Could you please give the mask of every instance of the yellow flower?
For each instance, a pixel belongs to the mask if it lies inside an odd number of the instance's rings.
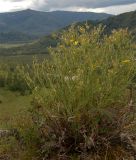
[[[78,45],[78,41],[75,41],[74,44],[76,47]]]
[[[80,32],[84,33],[85,31],[86,30],[82,27],[80,27]]]
[[[128,60],[123,60],[122,63],[126,63],[124,64],[129,63],[131,62],[128,58]]]

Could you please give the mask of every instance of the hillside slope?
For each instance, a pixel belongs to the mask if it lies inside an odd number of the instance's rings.
[[[26,34],[25,33],[12,31],[13,32],[0,32],[0,44],[7,43],[18,43],[29,42],[34,40],[38,38],[37,36]]]
[[[52,12],[44,12],[36,11],[28,9],[28,10],[19,11],[15,12],[5,13],[0,13],[0,32],[12,32],[14,31],[21,32],[29,34],[39,35],[48,34],[59,29],[71,24],[72,23],[80,21],[93,20],[101,20],[109,17],[110,15],[103,13],[77,12],[56,11]]]
[[[59,40],[59,35],[58,38],[54,38],[54,37],[50,35],[51,36],[46,36],[30,44],[28,44],[24,46],[4,48],[0,48],[0,54],[6,55],[10,53],[11,54],[15,54],[15,55],[19,53],[20,54],[34,54],[43,53],[41,54],[47,53],[47,48],[50,46],[56,46],[56,45]],[[112,31],[114,29],[124,28],[128,28],[133,34],[135,37],[136,39],[136,11],[132,12],[126,13],[113,17],[109,18],[100,22],[95,23],[92,21],[88,21],[88,24],[95,25],[95,26],[100,24],[101,22],[104,25],[106,25],[105,32],[108,33]],[[83,25],[87,22],[80,22],[82,23],[77,23],[77,25]],[[65,28],[66,30],[69,26]]]
[[[122,14],[121,14],[117,16],[111,17],[107,19],[102,21],[103,24],[106,25],[106,29],[109,31],[114,30],[112,29],[127,28],[131,31],[136,33],[136,11],[131,11],[133,12],[129,12]]]
[[[59,41],[59,39],[57,36],[56,38],[51,35],[47,36],[45,36],[41,38],[30,43],[18,44],[1,44],[0,47],[0,56],[7,56],[22,55],[26,55],[43,54],[47,54],[48,52],[48,47],[55,47]]]

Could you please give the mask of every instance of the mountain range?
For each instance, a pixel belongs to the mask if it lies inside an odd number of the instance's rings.
[[[47,36],[44,36],[41,38],[30,43],[22,45],[20,45],[13,47],[0,47],[0,54],[6,55],[10,53],[11,55],[22,54],[34,54],[43,53],[41,54],[48,53],[47,50],[47,48],[50,46],[55,47],[59,40],[59,37],[55,38],[57,37],[52,36],[52,34],[51,34]],[[89,24],[96,26],[100,24],[102,24],[106,26],[105,31],[107,33],[111,32],[114,29],[124,28],[128,28],[129,31],[132,32],[132,33],[136,40],[136,11],[132,11],[134,12],[130,12],[122,14],[116,16],[108,17],[107,19],[91,21],[87,21],[88,25]],[[87,22],[86,21],[84,22],[77,23],[77,25],[83,25]],[[60,29],[58,33],[62,31]],[[68,27],[64,28],[67,29]]]
[[[21,11],[6,13],[0,13],[0,41],[1,43],[5,43],[7,36],[7,42],[13,42],[18,41],[16,42],[23,41],[32,40],[44,35],[48,35],[53,32],[65,27],[73,23],[90,20],[97,21],[99,21],[107,18],[111,16],[111,15],[103,13],[80,12],[71,12],[63,11],[45,12],[37,11],[29,9]],[[17,32],[16,33],[16,34],[13,33]]]

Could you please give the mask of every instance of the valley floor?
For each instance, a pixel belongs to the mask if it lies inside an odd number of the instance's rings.
[[[23,96],[19,94],[21,93],[16,92],[12,92],[2,88],[0,88],[0,129],[6,128],[6,129],[10,127],[11,121],[14,120],[15,117],[20,115],[22,111],[23,112],[26,111],[30,106],[30,98],[31,100],[30,96]]]

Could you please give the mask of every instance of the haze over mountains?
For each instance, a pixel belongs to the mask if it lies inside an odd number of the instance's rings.
[[[46,35],[52,33],[52,32],[67,26],[68,25],[75,22],[91,20],[102,20],[107,18],[112,15],[102,13],[98,14],[100,13],[80,12],[72,12],[62,11],[46,12],[36,11],[28,9],[26,10],[8,13],[0,13],[0,40],[6,42],[6,35],[8,40],[8,37],[9,39],[9,41],[21,41],[30,40],[40,36]],[[15,33],[16,31],[16,33],[15,37],[12,35]],[[18,34],[18,38],[17,36]]]

